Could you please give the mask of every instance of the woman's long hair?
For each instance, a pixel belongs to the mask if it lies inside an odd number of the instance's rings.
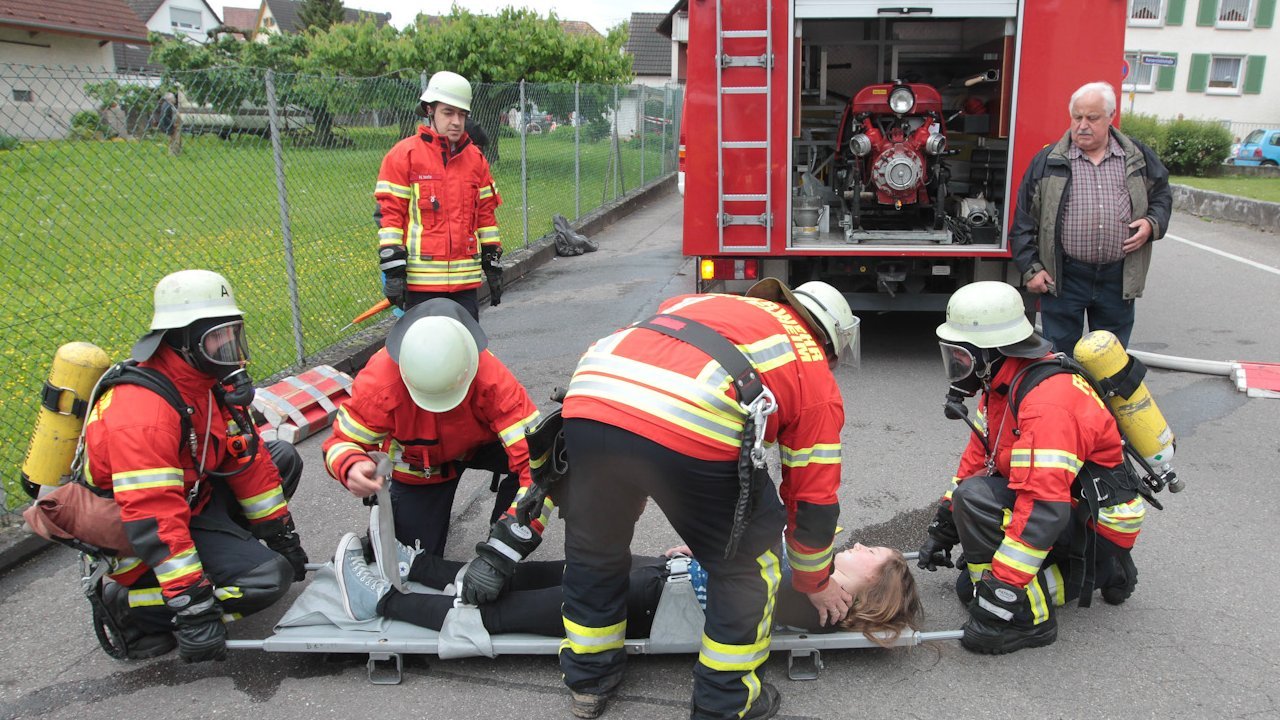
[[[855,596],[850,611],[839,624],[842,629],[860,632],[869,640],[882,647],[890,648],[906,629],[919,630],[923,623],[923,607],[915,580],[902,553],[895,550],[885,563],[878,579]]]

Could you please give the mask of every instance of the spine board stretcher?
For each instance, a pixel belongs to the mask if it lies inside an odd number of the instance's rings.
[[[343,618],[337,621],[349,626],[361,624],[345,620],[331,563],[308,565],[315,571],[311,582],[284,615],[271,636],[260,640],[228,640],[228,649],[285,652],[368,654],[368,678],[374,684],[399,684],[402,676],[402,655],[409,654],[437,655],[442,659],[506,655],[557,655],[562,638],[520,633],[489,635],[481,624],[478,610],[468,606],[455,607],[448,615],[440,632],[401,621],[378,619],[364,622],[365,627],[344,627],[320,620],[320,615]],[[703,612],[687,573],[673,572],[664,584],[649,638],[625,640],[625,648],[629,655],[697,653],[701,646]],[[775,628],[769,650],[788,653],[788,677],[793,680],[816,680],[823,666],[821,650],[878,648],[859,632],[814,633],[791,628]],[[959,640],[962,630],[943,631],[908,631],[899,636],[894,646],[911,646],[930,641]],[[412,590],[434,592],[421,586],[412,586]],[[912,560],[916,553],[905,554]]]

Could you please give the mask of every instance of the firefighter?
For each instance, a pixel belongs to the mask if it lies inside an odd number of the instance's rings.
[[[939,566],[951,567],[950,550],[959,542],[967,568],[957,580],[957,591],[971,613],[963,629],[962,646],[979,653],[1000,654],[1052,644],[1057,636],[1055,608],[1076,597],[1085,605],[1095,586],[1109,604],[1122,604],[1134,590],[1138,574],[1130,554],[1145,515],[1145,503],[1123,471],[1122,439],[1114,418],[1085,379],[1071,373],[1053,374],[1024,389],[1028,366],[1051,355],[1051,346],[1028,322],[1020,292],[1003,282],[985,281],[965,285],[949,299],[946,322],[936,329],[953,400],[982,393],[974,428],[951,485],[943,497],[919,554],[919,566],[933,571]]]
[[[287,503],[301,476],[302,461],[291,445],[283,442],[257,443],[247,409],[254,389],[245,367],[249,358],[242,315],[228,281],[219,274],[204,270],[185,270],[166,276],[157,283],[151,331],[138,341],[132,352],[140,367],[159,373],[176,391],[190,421],[163,395],[138,384],[119,384],[104,392],[86,420],[87,480],[102,493],[112,493],[137,558],[113,558],[102,596],[108,611],[125,636],[129,658],[157,657],[176,646],[185,661],[222,660],[226,653],[224,617],[245,615],[266,608],[304,577],[306,558]]]
[[[781,705],[778,690],[758,677],[757,668],[767,659],[775,597],[784,571],[779,542],[784,536],[794,589],[808,596],[821,625],[833,625],[848,613],[852,597],[833,580],[833,539],[837,521],[843,403],[832,369],[837,358],[850,356],[858,324],[841,292],[823,282],[808,282],[793,291],[773,277],[753,285],[746,297],[716,294],[678,296],[664,302],[655,318],[596,341],[579,361],[563,406],[565,440],[571,469],[566,488],[552,489],[566,524],[563,616],[566,636],[559,655],[575,717],[598,717],[622,680],[625,660],[626,600],[632,534],[647,498],[651,496],[708,572],[708,600],[702,647],[694,672],[693,718],[771,718]],[[760,450],[759,440],[781,445],[782,483],[776,490],[765,469],[746,478],[739,471],[742,454]],[[745,390],[730,388],[731,359],[713,348],[716,341],[739,355],[747,377],[764,383],[756,398],[765,405],[742,408]],[[714,337],[694,344],[653,327],[701,328]]]
[[[384,294],[395,305],[405,310],[432,297],[449,297],[466,308],[477,321],[479,317],[477,289],[482,281],[481,257],[491,265],[501,256],[503,250],[495,213],[501,202],[488,162],[465,130],[471,107],[472,87],[463,76],[443,70],[432,75],[417,110],[428,122],[418,127],[418,133],[397,143],[382,160],[375,191],[380,269],[384,275]]]
[[[386,451],[394,463],[389,487],[397,540],[429,554],[443,556],[452,504],[463,470],[473,468],[493,471],[496,499],[489,522],[511,517],[519,490],[530,485],[529,454],[524,431],[540,416],[524,387],[489,349],[486,334],[468,311],[448,298],[434,298],[410,310],[390,329],[385,348],[374,354],[354,382],[350,398],[338,411],[331,436],[323,443],[326,469],[356,497],[367,498],[383,486],[368,452]],[[540,539],[541,523],[534,528]]]

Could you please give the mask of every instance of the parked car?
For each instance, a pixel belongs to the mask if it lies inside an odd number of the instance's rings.
[[[1245,137],[1235,155],[1234,164],[1242,166],[1280,166],[1280,127],[1270,129],[1256,129],[1252,131]]]

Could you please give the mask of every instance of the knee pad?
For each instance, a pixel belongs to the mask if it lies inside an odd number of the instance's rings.
[[[272,558],[238,576],[232,582],[217,587],[218,598],[228,611],[246,615],[266,608],[284,595],[292,584],[293,571],[289,562],[279,555],[274,555]]]
[[[988,562],[1003,538],[1006,512],[1010,507],[1012,498],[1007,502],[999,496],[992,481],[1005,482],[1002,478],[975,478],[960,483],[952,494],[952,507],[953,517],[966,557],[972,562]]]

